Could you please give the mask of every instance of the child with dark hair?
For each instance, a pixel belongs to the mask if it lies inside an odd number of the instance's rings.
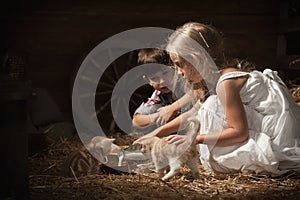
[[[174,82],[176,74],[173,68],[171,59],[166,51],[159,49],[151,48],[146,49],[140,49],[138,56],[138,64],[151,64],[156,65],[157,70],[150,70],[152,71],[143,77],[155,90],[147,102],[141,104],[137,109],[134,114],[132,122],[135,129],[135,133],[139,135],[143,135],[155,129],[159,126],[163,124],[172,119],[180,113],[178,108],[176,112],[172,112],[172,116],[170,116],[167,120],[163,114],[166,109],[162,109],[166,106],[170,105],[175,102],[184,95],[184,82],[183,78],[178,78],[177,82]],[[186,106],[183,110],[184,112],[190,107]]]

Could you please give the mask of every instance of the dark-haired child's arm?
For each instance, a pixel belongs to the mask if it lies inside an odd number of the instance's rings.
[[[155,123],[155,119],[157,118],[158,114],[159,113],[147,114],[140,114],[138,113],[133,116],[133,120],[132,120],[134,128],[135,127],[145,127],[151,125]]]

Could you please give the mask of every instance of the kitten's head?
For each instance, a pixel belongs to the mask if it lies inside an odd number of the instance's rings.
[[[159,138],[157,137],[149,137],[151,138],[146,138],[141,141],[139,141],[139,142],[134,145],[136,145],[138,150],[143,153],[150,153],[154,144],[158,139],[159,141]]]
[[[95,136],[97,137],[92,138],[90,142],[86,145],[86,147],[92,155],[96,157],[99,161],[103,163],[107,163],[108,162],[107,157],[107,155],[111,152],[112,148],[113,141],[116,139],[112,138],[108,138],[100,136]]]

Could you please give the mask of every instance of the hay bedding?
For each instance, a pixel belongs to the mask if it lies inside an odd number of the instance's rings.
[[[182,169],[181,173],[173,178],[168,182],[160,181],[156,173],[134,174],[123,174],[119,175],[99,172],[99,173],[82,176],[66,177],[62,176],[63,163],[69,154],[81,148],[83,143],[76,137],[71,141],[64,138],[54,139],[48,136],[50,140],[48,140],[49,144],[47,151],[34,155],[29,158],[29,173],[30,199],[59,199],[120,199],[124,200],[131,199],[229,199],[300,199],[300,175],[292,172],[279,177],[271,177],[253,174],[209,174],[199,165],[202,176],[202,180],[193,180],[189,171],[185,168]],[[300,105],[300,87],[299,80],[287,82],[287,84],[297,103]],[[116,139],[115,144],[120,145],[130,145],[134,139],[129,136],[120,134],[114,134]]]

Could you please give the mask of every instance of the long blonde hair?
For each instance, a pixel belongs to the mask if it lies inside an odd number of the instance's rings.
[[[170,46],[176,43],[177,43],[177,51],[179,46],[183,46],[187,52],[186,44],[184,46],[185,40],[182,40],[182,37],[177,37],[181,34],[185,35],[191,38],[201,45],[207,52],[213,60],[216,65],[220,70],[225,68],[232,67],[250,71],[257,69],[253,63],[243,59],[233,58],[229,58],[227,54],[226,56],[225,49],[224,39],[221,33],[214,26],[196,22],[188,22],[183,25],[177,28],[176,31],[169,39],[169,49],[171,49]]]
[[[173,45],[176,40],[177,46],[177,48],[181,46],[185,46],[185,51],[187,46],[183,44],[186,42],[186,41],[184,37],[179,37],[179,35],[184,35],[194,40],[202,46],[207,52],[213,60],[220,69],[223,65],[225,61],[224,48],[224,44],[223,39],[220,32],[217,31],[217,29],[210,25],[208,25],[196,22],[188,22],[184,24],[184,25],[177,28],[175,33],[170,37],[168,42]]]

